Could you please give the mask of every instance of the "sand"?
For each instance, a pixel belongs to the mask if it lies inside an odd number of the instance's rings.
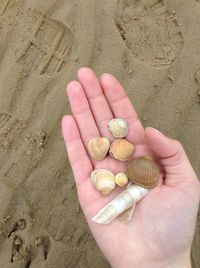
[[[21,0],[0,0],[0,175],[0,267],[7,268],[13,267],[50,268],[81,267],[109,267],[92,237],[79,207],[73,175],[68,162],[60,127],[60,122],[63,115],[70,112],[69,104],[65,96],[65,84],[76,77],[76,71],[79,67],[88,66],[94,69],[98,76],[105,71],[115,75],[124,86],[144,125],[157,128],[172,137],[180,140],[183,144],[194,168],[200,177],[200,148],[200,70],[200,0],[186,0],[146,0],[142,1],[126,0],[81,0],[50,0],[46,1],[38,0],[25,1]],[[192,250],[192,259],[193,267],[200,267],[200,216],[199,214]]]

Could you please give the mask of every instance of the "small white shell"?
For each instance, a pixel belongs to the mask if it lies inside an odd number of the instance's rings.
[[[115,177],[115,182],[118,186],[122,187],[127,185],[129,180],[125,173],[117,173]]]
[[[109,129],[114,137],[117,138],[122,138],[126,136],[128,132],[128,126],[127,122],[123,119],[119,118],[114,118],[116,119],[112,119],[108,124]]]
[[[110,193],[115,187],[116,186],[115,181],[115,176],[111,171],[104,169],[97,169],[91,172],[91,182],[93,186],[94,186],[96,190],[100,191],[103,195],[106,195]]]

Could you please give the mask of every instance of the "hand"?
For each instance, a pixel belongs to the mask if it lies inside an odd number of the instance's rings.
[[[177,141],[169,138],[153,128],[143,128],[132,105],[118,81],[111,74],[103,74],[99,82],[90,68],[81,68],[78,72],[78,81],[71,81],[66,88],[73,115],[64,116],[62,122],[62,130],[70,162],[72,167],[76,182],[79,199],[81,206],[93,235],[102,251],[112,267],[182,267],[190,267],[190,250],[193,237],[200,196],[200,185],[197,177],[187,157],[181,144]],[[87,153],[87,142],[91,137],[100,136],[107,137],[111,142],[113,138],[108,129],[107,124],[111,119],[117,117],[127,119],[129,127],[129,132],[126,139],[135,144],[136,148],[135,158],[144,155],[149,155],[154,159],[160,168],[160,184],[149,192],[136,206],[132,220],[128,225],[115,220],[108,225],[98,225],[91,220],[94,215],[121,191],[118,186],[109,196],[103,196],[92,187],[90,180],[90,172],[96,168],[105,168],[115,173],[124,171],[127,164],[114,159],[110,155],[102,161],[93,161]]]

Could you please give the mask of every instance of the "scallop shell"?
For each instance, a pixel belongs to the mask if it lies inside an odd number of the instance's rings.
[[[91,139],[90,139],[88,143],[88,150],[89,152],[91,157],[95,160],[103,160],[106,156],[109,150],[110,145],[110,141],[107,138],[103,137],[95,137]]]
[[[104,195],[106,195],[110,193],[115,187],[116,186],[115,181],[115,176],[111,171],[104,169],[97,169],[91,172],[91,180],[92,184],[95,188],[95,189],[99,191]]]
[[[112,119],[108,124],[109,129],[114,137],[117,138],[122,138],[126,136],[128,132],[128,126],[127,122],[123,119],[119,118],[114,118],[116,119]]]
[[[127,185],[129,180],[128,179],[127,175],[124,173],[117,173],[115,176],[115,182],[118,186],[122,187]]]
[[[153,188],[157,186],[159,179],[159,170],[155,163],[149,158],[147,157],[141,157],[132,161],[128,164],[126,173],[129,179],[136,184],[143,187],[148,188]]]
[[[113,141],[110,147],[110,152],[109,150],[110,155],[117,159],[121,161],[127,161],[131,159],[132,155],[135,150],[135,146],[131,143],[124,139],[117,139]]]

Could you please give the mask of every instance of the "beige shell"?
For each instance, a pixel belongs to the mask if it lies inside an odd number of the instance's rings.
[[[109,152],[111,156],[112,156],[116,159],[120,160],[121,161],[127,161],[131,159],[132,155],[133,154],[135,150],[135,146],[131,143],[124,139],[117,139],[113,141],[110,147],[110,148]]]
[[[119,118],[114,118],[116,119],[112,119],[108,124],[109,129],[114,137],[117,138],[122,138],[126,136],[128,132],[128,126],[127,122],[123,119]]]
[[[89,152],[91,157],[95,160],[103,160],[106,156],[109,150],[110,145],[110,141],[107,138],[103,137],[95,137],[91,139],[90,139],[88,143],[88,150]]]
[[[134,183],[140,186],[147,188],[153,188],[157,186],[159,178],[159,170],[155,163],[149,158],[147,157],[141,157],[132,161],[128,164],[126,173],[129,179]]]
[[[128,179],[127,175],[124,173],[117,173],[115,176],[115,182],[118,186],[122,187],[127,185],[129,180]]]
[[[91,172],[91,180],[92,184],[95,188],[95,189],[99,191],[104,195],[106,195],[110,193],[115,187],[116,186],[115,181],[115,176],[111,171],[104,169],[97,169]]]

